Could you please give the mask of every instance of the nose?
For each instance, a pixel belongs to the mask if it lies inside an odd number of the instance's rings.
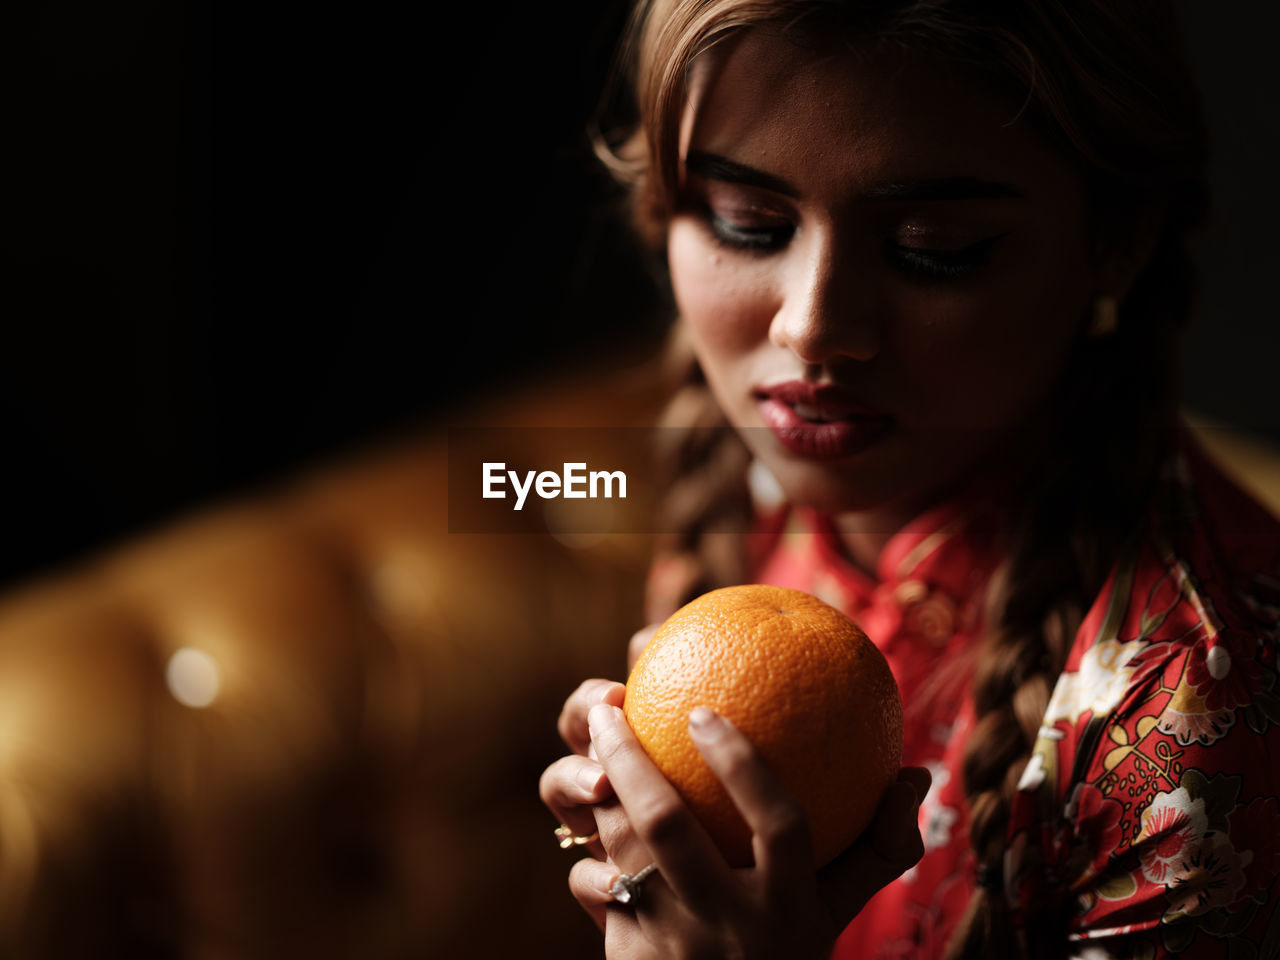
[[[869,362],[880,352],[881,337],[876,318],[875,300],[868,270],[858,262],[858,256],[831,233],[811,234],[806,243],[793,245],[794,256],[783,275],[780,303],[771,323],[769,334],[771,342],[792,351],[807,364],[824,364],[841,357]]]

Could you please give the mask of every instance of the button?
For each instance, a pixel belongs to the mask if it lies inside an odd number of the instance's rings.
[[[894,590],[893,596],[895,601],[904,608],[924,600],[928,595],[928,589],[924,583],[918,580],[906,580],[899,584]]]
[[[918,638],[935,647],[945,646],[954,633],[956,625],[956,608],[954,602],[945,594],[937,591],[931,592],[925,584],[918,580],[906,580],[894,588],[893,597],[903,610],[902,621],[902,632]]]

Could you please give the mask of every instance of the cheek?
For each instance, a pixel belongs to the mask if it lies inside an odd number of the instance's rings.
[[[1015,422],[1045,399],[1058,385],[1058,376],[1072,348],[1089,302],[1087,276],[1063,257],[1051,258],[1046,250],[1023,249],[977,290],[963,291],[926,303],[899,302],[900,317],[915,317],[896,324],[895,350],[911,359],[902,365],[911,388],[907,398],[946,397],[947,416],[974,426],[999,427]]]
[[[776,309],[766,270],[755,263],[726,255],[698,224],[687,218],[677,218],[672,224],[668,238],[669,269],[676,302],[681,317],[688,327],[700,355],[747,352],[766,340],[770,322]]]

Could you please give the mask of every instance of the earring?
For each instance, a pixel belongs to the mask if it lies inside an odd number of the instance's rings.
[[[1099,339],[1107,337],[1114,333],[1118,325],[1118,304],[1115,297],[1103,295],[1097,298],[1093,303],[1091,319],[1085,334],[1090,338]]]

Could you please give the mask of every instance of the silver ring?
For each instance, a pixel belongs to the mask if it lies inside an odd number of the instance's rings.
[[[634,874],[621,873],[610,888],[609,893],[617,903],[628,904],[639,898],[643,881],[656,870],[656,863],[651,863]]]

